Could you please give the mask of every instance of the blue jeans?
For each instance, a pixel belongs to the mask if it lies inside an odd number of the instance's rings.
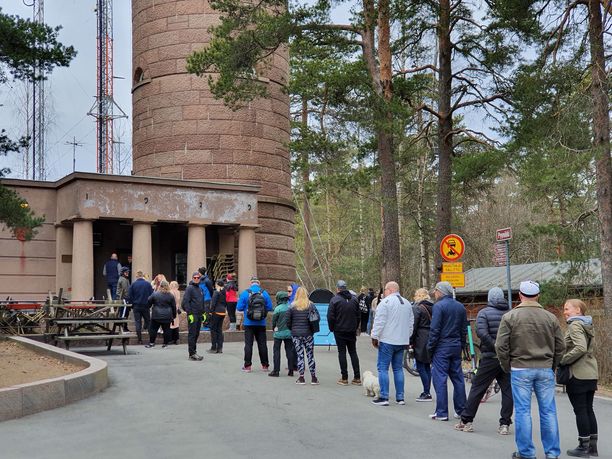
[[[112,300],[116,300],[117,298],[117,288],[118,282],[108,282],[107,285],[109,291],[110,289]]]
[[[426,363],[416,360],[416,367],[419,373],[420,378],[423,386],[423,393],[430,394],[432,373],[431,372],[431,367],[430,363]]]
[[[380,398],[389,400],[389,378],[388,369],[391,364],[393,372],[396,395],[396,400],[404,400],[404,383],[403,356],[406,345],[395,345],[379,342],[377,367],[380,387]]]
[[[511,371],[511,380],[515,411],[515,440],[519,454],[524,457],[536,457],[536,452],[532,438],[532,428],[531,407],[532,393],[535,392],[539,411],[541,439],[546,457],[558,457],[560,453],[560,443],[558,423],[556,412],[555,391],[555,376],[552,368],[530,368],[528,369]]]
[[[438,417],[448,417],[448,398],[447,379],[450,378],[453,388],[453,397],[454,411],[460,414],[465,407],[466,401],[465,384],[461,364],[461,345],[457,346],[447,346],[435,348],[432,361],[432,380],[436,394],[436,410],[435,412]]]

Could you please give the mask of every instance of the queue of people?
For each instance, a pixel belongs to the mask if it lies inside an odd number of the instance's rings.
[[[598,369],[594,354],[596,345],[591,317],[586,314],[586,304],[578,299],[566,300],[563,313],[568,325],[564,335],[555,315],[545,310],[539,302],[540,286],[534,281],[521,281],[519,289],[520,304],[512,309],[502,290],[496,286],[489,291],[487,306],[479,311],[476,321],[476,333],[480,340],[481,357],[467,398],[461,364],[468,326],[466,307],[454,299],[452,286],[447,282],[439,282],[431,292],[421,288],[415,291],[412,303],[401,295],[397,282],[388,282],[380,295],[363,290],[359,296],[349,291],[346,282],[339,280],[327,314],[329,328],[336,340],[340,373],[339,386],[362,385],[357,343],[359,333],[370,332],[372,344],[378,351],[377,364],[380,395],[371,402],[379,406],[389,406],[389,366],[392,370],[396,404],[405,405],[403,362],[404,350],[412,347],[423,390],[415,402],[433,402],[432,383],[435,395],[435,409],[430,418],[437,421],[449,421],[447,382],[452,382],[455,429],[464,432],[473,432],[475,418],[483,396],[493,381],[497,381],[502,392],[498,434],[509,435],[514,410],[516,451],[511,456],[517,459],[536,458],[532,435],[531,398],[535,392],[539,412],[541,441],[547,458],[555,458],[561,455],[555,396],[555,370],[560,365],[566,366],[570,376],[565,386],[576,417],[579,445],[566,453],[573,457],[598,457],[598,428],[593,406],[594,395],[597,389]],[[249,287],[238,294],[233,275],[212,284],[204,268],[194,272],[181,301],[177,282],[168,282],[162,274],[149,283],[141,271],[136,272],[134,282],[129,286],[129,272],[123,267],[117,285],[117,295],[133,305],[135,327],[139,343],[142,343],[142,320],[149,333],[147,348],[154,347],[159,328],[163,330],[163,347],[178,343],[178,317],[183,311],[187,314],[189,360],[202,361],[197,352],[197,341],[204,319],[211,325],[211,347],[207,352],[217,354],[223,353],[223,322],[228,314],[230,330],[236,330],[237,314],[242,312],[245,344],[243,372],[252,372],[253,343],[257,343],[261,369],[273,377],[280,376],[282,348],[284,344],[289,377],[298,372],[296,384],[304,386],[307,360],[311,385],[318,385],[313,337],[318,331],[319,311],[309,299],[307,289],[296,284],[276,293],[274,308],[270,295],[261,286],[258,277],[251,278]],[[266,339],[267,316],[270,312],[274,336],[272,367],[271,372]],[[347,350],[351,361],[353,377],[349,384]]]

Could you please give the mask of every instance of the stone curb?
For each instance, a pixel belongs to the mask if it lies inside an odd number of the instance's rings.
[[[65,362],[81,365],[86,364],[86,368],[70,375],[28,383],[0,389],[0,421],[18,418],[39,412],[56,408],[81,400],[105,389],[109,386],[107,367],[107,363],[98,359],[78,354],[22,337],[9,337],[7,338],[16,341],[40,354],[51,356]]]

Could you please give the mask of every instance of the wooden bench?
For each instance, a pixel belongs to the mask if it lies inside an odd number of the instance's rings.
[[[56,345],[58,341],[64,342],[65,348],[69,351],[70,342],[75,341],[83,341],[92,340],[107,341],[107,351],[110,351],[114,340],[121,340],[124,355],[127,355],[127,344],[131,338],[136,337],[136,333],[132,332],[125,332],[120,334],[99,334],[93,333],[77,335],[59,335],[55,337]]]
[[[60,341],[64,343],[66,349],[68,350],[72,341],[77,341],[98,340],[107,342],[107,350],[110,351],[114,340],[121,340],[125,356],[127,353],[127,345],[130,339],[137,335],[132,332],[118,332],[116,328],[130,323],[129,319],[104,315],[100,317],[95,317],[89,316],[71,317],[62,317],[51,320],[52,324],[58,327],[58,332],[54,337],[56,346]]]

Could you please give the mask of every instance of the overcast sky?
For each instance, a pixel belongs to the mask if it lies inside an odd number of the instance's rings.
[[[62,25],[58,39],[64,44],[74,46],[79,53],[67,68],[56,68],[46,83],[50,119],[52,123],[47,132],[46,174],[48,180],[56,180],[72,172],[72,146],[64,144],[74,138],[84,146],[76,148],[76,169],[80,171],[96,172],[96,141],[95,118],[86,115],[93,104],[96,91],[96,29],[95,0],[45,0],[45,22],[52,26]],[[116,122],[115,134],[123,132],[121,148],[131,152],[131,36],[131,0],[114,0],[114,75],[125,79],[115,79],[114,92],[116,102],[130,118]],[[0,84],[0,126],[8,131],[11,137],[16,138],[26,133],[26,120],[19,114],[23,89],[23,83]],[[32,8],[25,6],[30,0],[0,0],[0,6],[4,13],[32,18]],[[21,157],[14,155],[2,159],[2,165],[7,164],[13,171],[11,177],[22,177],[23,169]],[[129,174],[131,169],[128,165],[124,173]]]

